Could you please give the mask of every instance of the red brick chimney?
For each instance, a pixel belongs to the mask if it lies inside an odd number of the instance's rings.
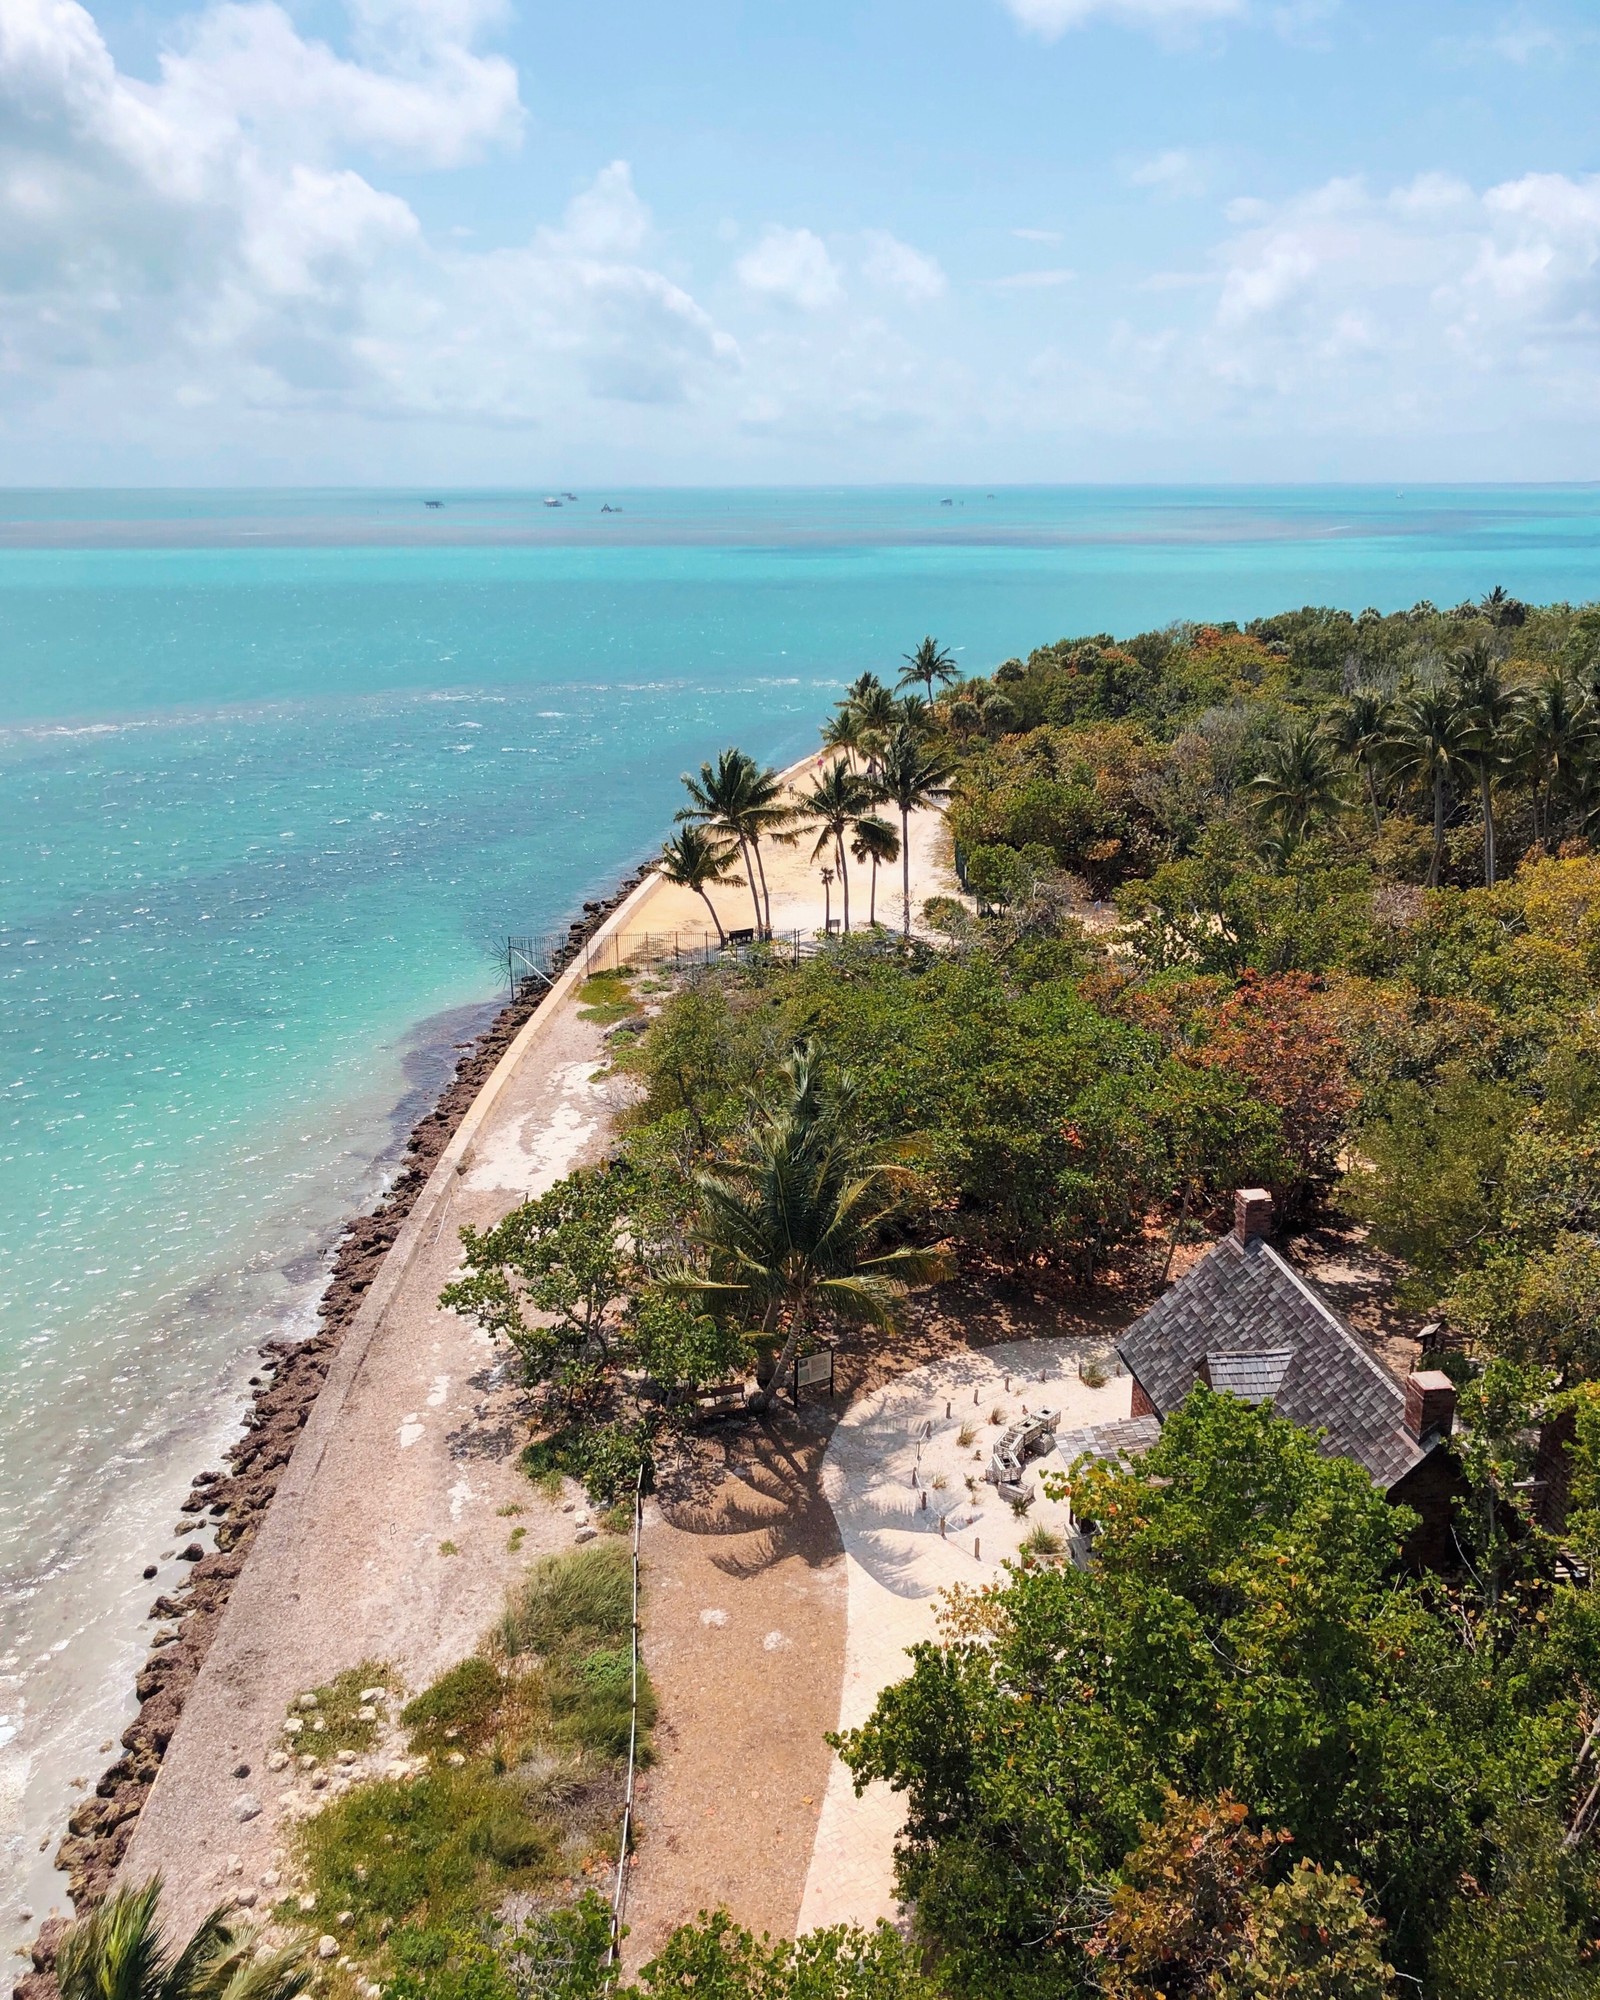
[[[1235,1191],[1235,1234],[1242,1244],[1267,1235],[1272,1227],[1273,1201],[1270,1191],[1260,1188],[1246,1188]]]
[[[1447,1438],[1452,1433],[1457,1400],[1456,1386],[1448,1375],[1436,1370],[1410,1373],[1405,1383],[1404,1427],[1419,1443],[1433,1433]]]

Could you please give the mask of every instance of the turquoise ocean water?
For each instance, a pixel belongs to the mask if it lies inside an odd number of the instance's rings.
[[[973,671],[1064,633],[1137,630],[1180,617],[1241,618],[1308,602],[1383,607],[1477,596],[1497,582],[1527,599],[1600,597],[1600,489],[853,491],[598,494],[549,509],[538,494],[9,493],[0,502],[0,1919],[60,1898],[38,1848],[126,1713],[148,1559],[160,1553],[190,1473],[225,1440],[257,1342],[305,1324],[338,1219],[376,1187],[387,1154],[498,990],[493,948],[506,933],[555,928],[658,841],[686,766],[733,739],[779,763],[803,752],[838,685],[934,633]]]

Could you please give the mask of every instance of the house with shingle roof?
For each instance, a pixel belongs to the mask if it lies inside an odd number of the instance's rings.
[[[1132,1424],[1119,1449],[1137,1452],[1134,1431],[1152,1441],[1155,1428],[1201,1383],[1254,1405],[1270,1404],[1275,1413],[1322,1436],[1325,1450],[1357,1461],[1392,1502],[1414,1508],[1423,1524],[1407,1545],[1410,1560],[1434,1567],[1453,1561],[1452,1511],[1466,1485],[1451,1445],[1457,1392],[1449,1377],[1435,1370],[1411,1374],[1403,1384],[1372,1354],[1313,1285],[1266,1240],[1272,1217],[1271,1195],[1251,1188],[1236,1194],[1236,1226],[1125,1331],[1117,1350],[1133,1378]]]

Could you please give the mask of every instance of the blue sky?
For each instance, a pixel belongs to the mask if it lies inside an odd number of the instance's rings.
[[[1575,478],[1595,476],[1600,435],[1600,182],[1595,112],[1600,26],[1592,7],[1244,0],[605,0],[563,9],[529,0],[0,0],[0,479],[27,481],[406,482]]]

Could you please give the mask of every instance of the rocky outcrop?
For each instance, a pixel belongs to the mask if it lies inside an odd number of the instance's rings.
[[[183,1587],[155,1598],[148,1616],[178,1623],[159,1634],[135,1684],[140,1710],[122,1736],[122,1754],[101,1776],[94,1794],[75,1808],[55,1860],[68,1875],[73,1906],[81,1915],[105,1896],[213,1638],[228,1598],[340,1344],[424,1185],[470,1106],[548,989],[529,979],[462,1056],[434,1107],[413,1127],[399,1168],[374,1210],[350,1222],[335,1251],[314,1334],[300,1343],[272,1342],[262,1350],[261,1380],[226,1468],[198,1473],[179,1511],[215,1527],[215,1551],[200,1552]],[[630,877],[606,903],[585,905],[585,918],[572,925],[551,972],[566,964],[644,876]],[[53,1994],[54,1926],[46,1925],[33,1951],[34,1967],[14,1988],[18,2000],[49,2000]]]

